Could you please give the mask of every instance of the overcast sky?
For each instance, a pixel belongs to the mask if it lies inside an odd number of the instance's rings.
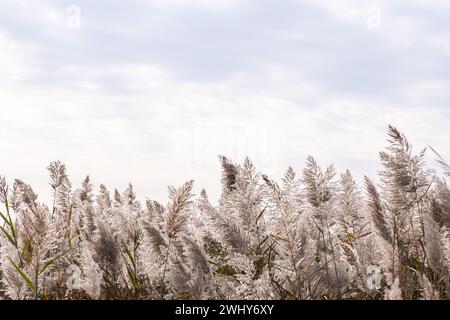
[[[102,183],[123,190],[129,181],[133,183],[140,198],[166,199],[167,185],[178,185],[189,179],[196,179],[196,192],[205,187],[213,199],[217,198],[220,172],[216,154],[224,154],[240,162],[247,154],[262,171],[278,179],[289,165],[300,172],[309,153],[324,165],[334,163],[340,172],[350,167],[359,178],[364,174],[372,175],[379,169],[378,153],[385,145],[387,124],[393,124],[406,134],[417,149],[430,144],[449,159],[450,109],[450,3],[446,0],[347,1],[259,0],[134,0],[122,1],[0,0],[0,173],[9,179],[20,178],[31,184],[44,201],[49,198],[46,167],[50,161],[59,159],[66,163],[75,186],[89,173],[96,184]]]

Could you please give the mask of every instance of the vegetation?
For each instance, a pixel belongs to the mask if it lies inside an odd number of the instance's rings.
[[[450,295],[450,190],[444,178],[424,167],[425,150],[415,155],[406,138],[393,127],[389,127],[388,148],[380,154],[383,169],[379,174],[378,184],[366,176],[363,187],[357,184],[349,171],[338,176],[332,166],[322,169],[313,157],[308,157],[304,171],[299,175],[290,167],[280,183],[257,171],[249,159],[238,165],[224,157],[220,157],[223,172],[222,193],[217,205],[211,205],[205,190],[195,200],[192,194],[193,180],[177,189],[169,186],[169,202],[165,205],[149,200],[144,204],[138,201],[131,185],[121,194],[116,189],[112,196],[103,184],[95,196],[88,176],[79,189],[72,189],[63,163],[53,161],[48,168],[54,200],[50,207],[39,202],[31,187],[19,179],[10,188],[4,178],[0,178],[1,222],[0,252],[1,294],[4,299],[448,299]],[[438,157],[446,175],[450,175],[449,167]]]

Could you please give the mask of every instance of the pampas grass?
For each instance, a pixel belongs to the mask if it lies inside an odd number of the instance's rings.
[[[193,181],[188,181],[179,188],[169,187],[167,205],[148,199],[144,204],[137,200],[132,184],[122,192],[115,190],[111,192],[102,184],[96,193],[88,175],[76,190],[72,186],[65,165],[57,160],[48,166],[53,197],[50,206],[40,203],[31,186],[17,179],[10,187],[5,177],[0,177],[1,224],[0,257],[1,297],[5,299],[450,299],[450,191],[445,176],[450,174],[450,168],[442,157],[430,147],[444,171],[444,178],[425,168],[425,149],[416,154],[406,137],[394,127],[389,125],[387,147],[380,154],[382,169],[377,180],[365,177],[362,187],[348,170],[339,175],[331,165],[323,169],[313,157],[307,157],[305,168],[298,174],[290,167],[280,182],[275,181],[256,168],[248,158],[240,165],[223,156],[218,156],[222,170],[222,191],[217,205],[211,204],[205,189],[198,196],[192,195]]]

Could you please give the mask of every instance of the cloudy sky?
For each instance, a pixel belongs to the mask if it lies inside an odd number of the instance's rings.
[[[417,148],[431,144],[449,159],[450,109],[450,3],[445,0],[350,1],[254,0],[137,0],[121,1],[1,0],[0,21],[0,173],[9,179],[20,178],[30,183],[45,201],[49,198],[47,174],[45,168],[50,161],[59,159],[66,163],[75,186],[87,174],[91,174],[94,182],[123,189],[132,181],[140,198],[165,199],[167,184],[178,185],[191,178],[196,179],[196,191],[206,187],[213,199],[217,197],[220,173],[216,154],[223,154],[241,162],[247,154],[262,171],[278,178],[289,165],[300,171],[308,154],[314,155],[323,166],[333,162],[340,171],[351,168],[357,176],[374,173],[379,169],[378,152],[385,144],[387,124],[393,124],[406,134]]]

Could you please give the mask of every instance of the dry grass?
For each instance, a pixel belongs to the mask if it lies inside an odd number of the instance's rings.
[[[114,197],[102,184],[96,196],[88,176],[77,190],[72,187],[63,164],[55,161],[48,167],[54,199],[50,207],[39,202],[31,187],[22,181],[16,179],[11,188],[4,178],[0,178],[1,222],[0,253],[1,296],[6,299],[448,299],[450,294],[450,190],[444,178],[425,168],[424,158],[425,150],[416,155],[405,136],[391,125],[388,130],[388,146],[380,155],[382,166],[379,186],[366,176],[364,187],[359,186],[348,171],[338,176],[332,166],[322,169],[313,157],[309,157],[300,177],[290,167],[279,184],[257,171],[248,158],[239,165],[224,157],[219,157],[223,171],[222,192],[218,206],[211,205],[204,190],[196,200],[192,194],[193,180],[178,188],[169,187],[169,200],[166,205],[150,200],[143,204],[137,200],[131,185],[122,193],[115,190]],[[450,166],[431,148],[448,176]]]

